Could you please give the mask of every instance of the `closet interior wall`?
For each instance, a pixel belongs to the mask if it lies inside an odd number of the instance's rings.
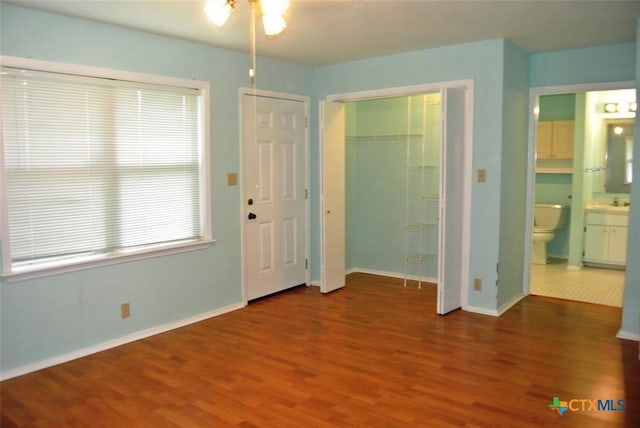
[[[362,271],[435,283],[438,275],[438,222],[440,177],[441,117],[440,92],[427,94],[350,102],[346,104],[346,264],[348,271]]]

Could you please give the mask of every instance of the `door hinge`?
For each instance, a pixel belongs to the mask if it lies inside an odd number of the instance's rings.
[[[496,273],[500,274],[499,273],[499,263],[497,263],[496,266]]]
[[[308,199],[308,189],[305,188],[305,199]]]
[[[308,269],[308,259],[305,259],[305,269]]]
[[[305,128],[309,127],[308,126],[308,117],[305,116],[304,123]]]

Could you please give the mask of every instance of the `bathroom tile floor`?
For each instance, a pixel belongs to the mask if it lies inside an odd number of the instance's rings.
[[[587,267],[577,271],[568,271],[566,260],[551,259],[549,264],[545,265],[532,264],[530,288],[530,294],[585,302],[618,307],[622,307],[625,272],[621,270],[591,268]]]

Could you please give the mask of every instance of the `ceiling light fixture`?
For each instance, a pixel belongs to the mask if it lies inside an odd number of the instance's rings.
[[[282,33],[286,28],[286,23],[284,19],[284,15],[289,5],[289,0],[248,0],[252,7],[255,2],[259,4],[264,29],[266,37],[274,37]],[[236,7],[236,0],[208,0],[205,7],[205,11],[210,20],[219,28],[223,27]]]
[[[614,102],[612,103],[605,103],[604,108],[605,113],[635,113],[637,109],[637,102]]]

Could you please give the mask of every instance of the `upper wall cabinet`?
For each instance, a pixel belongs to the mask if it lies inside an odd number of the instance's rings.
[[[536,138],[536,149],[538,159],[573,159],[574,129],[574,121],[568,120],[564,121],[544,121],[538,122]]]

